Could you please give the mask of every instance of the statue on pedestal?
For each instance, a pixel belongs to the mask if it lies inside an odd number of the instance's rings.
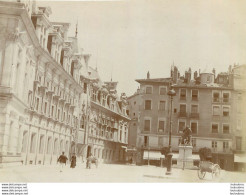
[[[191,145],[191,136],[192,132],[189,126],[185,126],[187,127],[183,130],[183,133],[181,137],[181,144],[184,145]]]

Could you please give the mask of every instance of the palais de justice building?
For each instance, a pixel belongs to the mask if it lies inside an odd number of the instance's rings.
[[[129,118],[126,115],[126,99],[124,95],[117,97],[116,84],[112,82],[104,83],[99,79],[97,71],[88,66],[90,55],[83,52],[78,45],[77,30],[74,37],[68,37],[69,23],[51,22],[49,17],[52,12],[49,7],[38,7],[35,1],[0,1],[0,118],[0,166],[4,166],[16,164],[49,164],[57,161],[57,157],[64,151],[68,157],[74,152],[80,157],[86,157],[90,153],[96,155],[100,161],[113,161],[124,160],[124,148],[120,147],[127,144]]]

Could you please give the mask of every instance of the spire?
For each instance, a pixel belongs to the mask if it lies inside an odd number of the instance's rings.
[[[75,34],[76,39],[77,38],[78,30],[78,18],[77,21]]]

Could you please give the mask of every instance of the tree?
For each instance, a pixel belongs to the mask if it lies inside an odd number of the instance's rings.
[[[212,157],[211,149],[206,147],[202,148],[200,148],[199,151],[199,156],[201,161],[206,161],[207,159]]]

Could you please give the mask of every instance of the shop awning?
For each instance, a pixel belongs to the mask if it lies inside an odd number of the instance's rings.
[[[164,156],[163,154],[162,156],[160,151],[146,151],[145,149],[143,159],[159,160],[161,159],[159,158],[164,158]]]
[[[246,155],[244,154],[234,154],[234,162],[242,163],[246,163]]]

